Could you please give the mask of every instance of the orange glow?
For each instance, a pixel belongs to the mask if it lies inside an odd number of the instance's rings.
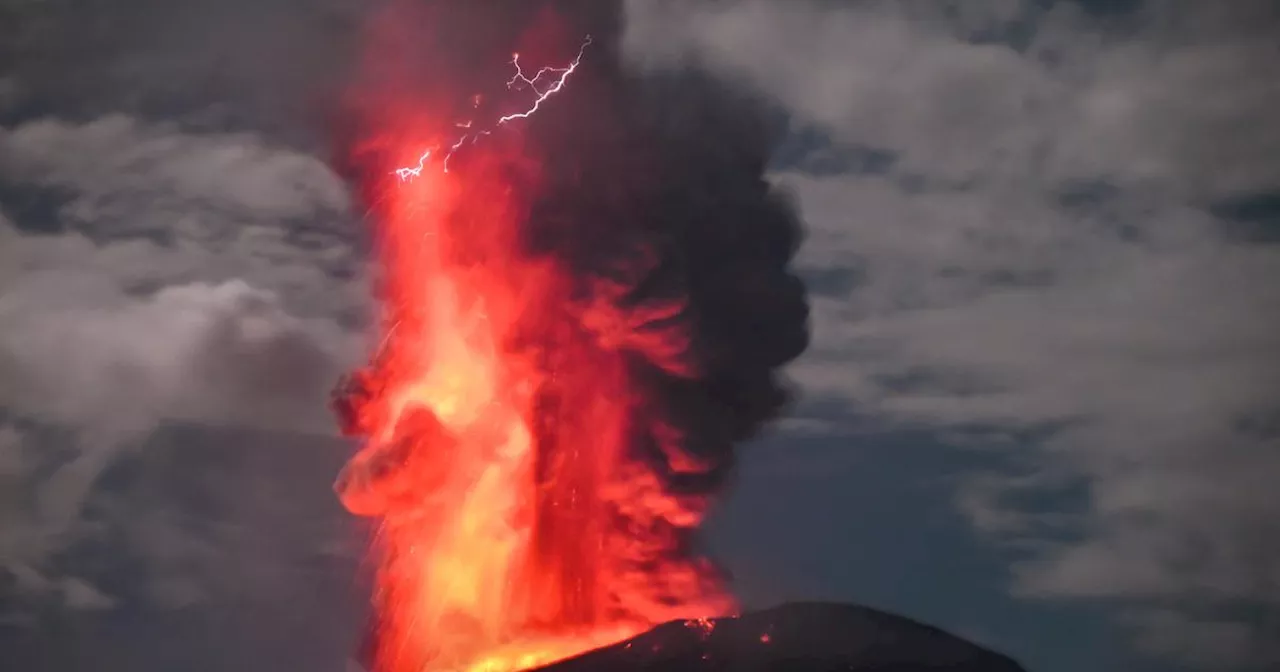
[[[368,374],[372,393],[356,410],[367,441],[338,483],[340,495],[351,512],[377,517],[377,672],[509,672],[539,666],[624,639],[666,620],[718,615],[733,607],[712,570],[677,547],[681,533],[701,522],[705,499],[664,493],[659,477],[628,451],[638,424],[649,422],[637,411],[639,392],[624,357],[626,319],[610,301],[617,289],[601,282],[586,289],[551,257],[537,258],[522,252],[518,236],[525,216],[520,194],[536,184],[536,171],[512,147],[494,141],[469,153],[466,171],[427,170],[405,182],[388,171],[375,212],[378,257],[382,267],[383,337]],[[648,433],[662,436],[662,427],[644,427]]]

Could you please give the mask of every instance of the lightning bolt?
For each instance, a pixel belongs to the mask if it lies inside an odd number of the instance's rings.
[[[403,181],[410,179],[410,178],[420,176],[426,162],[430,157],[433,150],[428,149],[420,156],[416,166],[410,167],[405,167],[397,168],[393,173]]]
[[[449,160],[469,139],[473,145],[480,137],[492,134],[492,129],[519,119],[526,119],[538,112],[543,102],[562,90],[569,78],[579,66],[587,48],[592,42],[591,35],[586,35],[574,60],[564,67],[544,67],[530,77],[522,70],[518,53],[512,55],[511,64],[515,67],[516,73],[507,83],[508,90],[528,87],[536,96],[534,101],[526,110],[499,117],[490,129],[471,132],[462,135],[447,149],[441,161],[441,170],[447,173]],[[433,147],[423,152],[415,165],[398,168],[391,172],[403,182],[420,176],[433,154],[440,147]],[[454,126],[463,129],[470,129],[473,125],[472,119]],[[545,79],[550,82],[544,88],[538,83]]]
[[[513,55],[512,63],[516,68],[516,74],[507,84],[509,89],[521,82],[527,84],[538,96],[530,108],[526,111],[501,117],[497,122],[500,126],[512,120],[527,118],[538,111],[542,103],[548,98],[561,90],[568,78],[579,66],[586,48],[592,41],[588,34],[583,42],[577,55],[569,65],[563,68],[543,68],[531,79],[524,75],[519,64],[519,53]],[[543,76],[549,74],[558,74],[559,76],[551,86],[544,91],[539,91],[536,84]]]

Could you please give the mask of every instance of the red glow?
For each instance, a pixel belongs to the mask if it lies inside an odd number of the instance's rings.
[[[537,188],[537,161],[518,146],[518,128],[468,148],[466,170],[444,171],[419,160],[423,147],[449,145],[461,122],[453,119],[426,120],[429,110],[415,110],[419,135],[378,140],[404,149],[394,165],[419,166],[409,181],[387,169],[373,186],[378,258],[383,271],[384,336],[368,375],[367,394],[354,409],[366,441],[337,486],[351,512],[380,518],[377,546],[378,672],[468,671],[507,672],[542,665],[631,636],[661,621],[721,614],[732,606],[711,570],[678,547],[681,532],[700,523],[706,503],[702,497],[678,497],[665,491],[658,476],[628,450],[647,414],[637,412],[643,401],[622,352],[626,343],[655,335],[628,334],[626,324],[639,323],[615,304],[616,287],[576,278],[552,257],[533,258],[521,252],[520,237],[530,193]],[[667,351],[685,348],[681,335],[668,335]],[[551,89],[531,85],[541,105]],[[661,435],[661,427],[642,427],[647,433]]]

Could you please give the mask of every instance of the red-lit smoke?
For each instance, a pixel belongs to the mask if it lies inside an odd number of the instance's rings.
[[[752,107],[705,82],[648,82],[625,75],[615,57],[618,11],[611,1],[396,2],[371,25],[369,58],[353,91],[345,166],[367,201],[381,273],[382,337],[370,364],[346,380],[335,401],[346,432],[365,441],[337,484],[350,511],[378,518],[376,668],[381,672],[525,669],[615,641],[662,621],[718,615],[733,608],[718,571],[693,549],[694,533],[732,463],[732,446],[776,413],[786,399],[774,370],[804,349],[807,312],[799,282],[785,270],[799,237],[792,213],[761,179],[768,136]],[[521,63],[561,69],[515,77],[507,69]]]

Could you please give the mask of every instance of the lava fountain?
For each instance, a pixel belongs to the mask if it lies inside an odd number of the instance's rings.
[[[345,167],[369,206],[380,273],[381,335],[369,365],[346,378],[334,398],[344,431],[364,442],[335,485],[349,511],[377,520],[374,666],[379,672],[514,671],[542,665],[621,639],[671,619],[721,615],[735,608],[717,567],[697,553],[694,533],[729,471],[733,446],[778,412],[787,398],[775,372],[805,347],[807,311],[800,282],[785,269],[800,237],[791,209],[761,178],[771,137],[752,104],[706,81],[637,79],[625,72],[616,56],[619,9],[599,0],[448,2],[395,3],[372,25],[370,58],[354,91]]]

